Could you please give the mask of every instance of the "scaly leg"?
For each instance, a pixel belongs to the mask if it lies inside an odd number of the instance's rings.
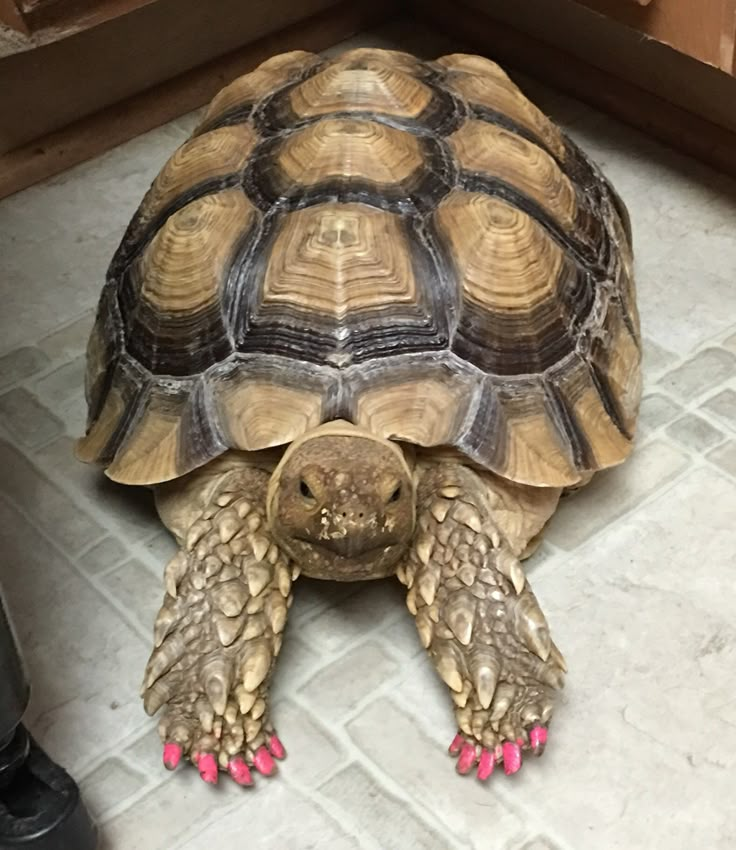
[[[212,479],[202,500],[202,488],[191,487],[168,497],[167,510],[159,510],[180,539],[181,548],[165,569],[166,595],[155,625],[155,648],[147,665],[142,691],[146,710],[150,715],[165,706],[158,728],[164,745],[164,764],[173,770],[183,755],[191,757],[205,782],[216,783],[219,769],[226,769],[238,784],[251,785],[251,766],[268,776],[276,769],[272,757],[283,758],[284,750],[270,723],[267,691],[273,664],[280,649],[295,571],[265,530],[265,504],[269,474],[261,469],[242,466]]]
[[[452,755],[458,755],[457,772],[467,774],[477,762],[477,777],[487,779],[497,762],[503,761],[507,775],[520,768],[523,748],[540,755],[547,739],[547,724],[552,711],[554,690],[563,687],[564,660],[551,639],[545,619],[528,584],[518,558],[527,541],[506,538],[501,529],[529,527],[535,523],[511,522],[509,515],[494,523],[494,504],[500,504],[486,478],[460,465],[446,464],[427,468],[419,482],[416,537],[405,567],[399,571],[399,578],[408,586],[407,605],[415,617],[420,638],[452,693],[459,732],[449,748]],[[558,494],[553,495],[552,511]]]

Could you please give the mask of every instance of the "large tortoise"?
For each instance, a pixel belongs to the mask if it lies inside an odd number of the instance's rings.
[[[398,576],[422,641],[451,693],[459,732],[450,747],[460,772],[487,778],[500,761],[508,774],[519,769],[523,750],[543,751],[555,690],[563,686],[564,662],[521,567],[565,491],[586,482],[595,471],[622,462],[630,452],[640,396],[640,347],[628,217],[624,206],[596,166],[518,90],[496,63],[474,56],[453,54],[428,63],[404,53],[360,48],[331,60],[300,51],[277,56],[217,94],[193,135],[166,163],[136,213],[110,266],[88,350],[88,431],[77,447],[80,459],[101,463],[115,482],[155,486],[157,511],[182,548],[165,569],[166,592],[142,689],[148,713],[164,708],[159,728],[169,769],[187,755],[209,783],[225,768],[240,784],[251,784],[250,766],[268,775],[284,750],[271,725],[268,688],[298,574],[341,581]]]

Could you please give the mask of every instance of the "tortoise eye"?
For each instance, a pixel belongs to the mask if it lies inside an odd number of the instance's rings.
[[[394,490],[389,498],[389,503],[394,503],[400,499],[402,488],[400,483]]]
[[[301,495],[308,500],[314,501],[315,499],[314,495],[306,482],[302,479],[299,486]]]

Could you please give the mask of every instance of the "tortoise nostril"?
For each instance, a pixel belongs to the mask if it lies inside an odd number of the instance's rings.
[[[359,518],[363,518],[364,514],[363,512],[360,512],[358,515]]]

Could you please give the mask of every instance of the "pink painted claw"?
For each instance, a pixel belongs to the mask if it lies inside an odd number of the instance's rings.
[[[253,779],[249,768],[242,757],[239,756],[232,759],[228,765],[228,771],[233,780],[240,785],[245,786],[253,785]]]
[[[457,755],[460,751],[463,745],[464,741],[462,734],[458,733],[454,738],[449,747],[449,753],[452,755]]]
[[[218,767],[214,755],[210,753],[199,754],[199,756],[197,764],[201,778],[208,784],[217,784],[218,778]]]
[[[464,775],[468,773],[476,760],[476,751],[475,746],[469,743],[465,743],[462,748],[457,763],[456,768],[457,772]]]
[[[487,780],[493,772],[495,765],[495,758],[494,754],[485,748],[483,748],[479,761],[477,772],[477,778],[482,781]]]
[[[163,754],[163,762],[166,769],[173,770],[178,766],[183,752],[182,747],[178,744],[173,742],[169,742],[164,745]]]
[[[538,756],[541,755],[544,750],[548,736],[548,731],[546,727],[540,725],[536,725],[530,730],[529,737],[530,744],[534,755]]]
[[[266,746],[261,746],[256,752],[253,760],[255,768],[262,774],[265,776],[269,776],[276,771],[276,766]]]
[[[507,776],[517,772],[521,768],[522,760],[521,747],[516,743],[507,742],[503,744],[503,753],[504,769]]]
[[[286,753],[282,743],[275,733],[270,736],[270,737],[267,743],[268,749],[272,755],[277,759],[285,759]]]

